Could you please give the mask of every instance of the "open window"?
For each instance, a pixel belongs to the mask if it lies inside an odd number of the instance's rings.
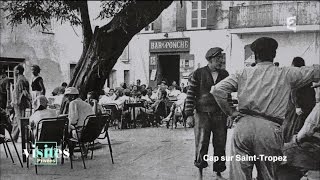
[[[9,78],[11,83],[13,84],[14,82],[14,67],[18,65],[19,64],[24,62],[24,59],[20,58],[8,58],[0,57],[0,61],[1,67],[2,65],[5,69],[5,73],[6,72],[8,78]]]

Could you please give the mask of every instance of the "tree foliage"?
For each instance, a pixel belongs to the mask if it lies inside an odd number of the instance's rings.
[[[1,2],[1,9],[5,11],[5,16],[11,25],[15,26],[25,21],[32,27],[39,26],[45,27],[52,18],[61,23],[70,22],[71,25],[81,25],[83,40],[83,51],[75,69],[74,74],[68,86],[73,86],[79,88],[81,97],[85,97],[86,93],[90,91],[99,91],[103,87],[104,83],[119,57],[134,35],[138,33],[145,27],[156,19],[161,13],[165,9],[174,1],[170,0],[139,1],[131,0],[125,0],[101,1],[101,9],[97,17],[93,18],[107,19],[111,20],[100,27],[95,27],[95,31],[92,31],[88,5],[88,1],[46,1],[42,0],[34,1],[7,1]]]
[[[22,23],[24,21],[28,23],[32,28],[36,26],[40,26],[44,29],[51,19],[53,19],[62,24],[63,23],[70,22],[71,25],[81,25],[82,21],[80,14],[80,7],[87,1],[46,1],[42,0],[38,1],[6,1],[1,2],[3,3],[1,9],[8,13],[5,16],[11,26],[15,26]],[[116,0],[113,1],[101,1],[101,10],[96,18],[102,19],[111,18],[117,14],[125,7],[129,4],[136,2],[132,0],[121,0],[123,1]]]

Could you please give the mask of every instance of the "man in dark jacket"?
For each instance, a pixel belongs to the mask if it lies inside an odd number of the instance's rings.
[[[0,106],[1,110],[0,117],[1,115],[0,122],[1,122],[5,120],[6,116],[6,112],[5,110],[9,107],[10,101],[10,81],[8,77],[7,78],[5,70],[3,66],[4,65],[0,65]],[[0,135],[4,135],[5,133],[4,128],[2,127],[0,127]]]
[[[226,119],[227,119],[216,102],[214,98],[210,93],[211,87],[225,78],[230,74],[225,70],[221,69],[223,61],[222,49],[218,47],[209,49],[206,55],[206,58],[208,62],[207,66],[197,69],[189,79],[189,83],[190,87],[187,93],[185,112],[189,122],[194,120],[195,124],[194,130],[195,136],[195,158],[194,165],[199,168],[199,179],[202,179],[202,169],[208,166],[205,155],[207,157],[211,131],[213,134],[214,157],[219,157],[219,160],[214,162],[213,167],[213,171],[217,172],[218,177],[226,169],[225,162],[221,160],[220,156],[225,156],[225,148],[227,132]],[[196,110],[194,115],[194,109]]]

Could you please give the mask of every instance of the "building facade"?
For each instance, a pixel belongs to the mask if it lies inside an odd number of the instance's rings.
[[[320,51],[320,3],[316,1],[181,1],[174,1],[156,20],[134,36],[122,54],[109,76],[106,86],[113,88],[117,87],[123,82],[130,84],[135,83],[138,78],[142,83],[153,87],[163,80],[169,84],[173,81],[186,84],[189,76],[194,70],[207,64],[205,57],[206,51],[212,47],[221,47],[225,56],[225,67],[230,73],[254,62],[254,57],[249,47],[254,40],[260,37],[267,36],[276,39],[279,44],[275,61],[279,62],[281,66],[290,66],[293,58],[297,56],[303,57],[308,65],[319,63]],[[42,74],[48,87],[49,92],[64,81],[68,82],[82,51],[81,36],[81,29],[76,27],[72,28],[68,24],[62,25],[52,24],[51,31],[45,32],[38,29],[31,29],[25,24],[12,29],[6,26],[5,20],[1,17],[1,37],[0,62],[8,64],[8,74],[11,73],[12,62],[16,63],[24,62],[27,77],[31,78],[30,66],[37,63],[42,69]],[[107,20],[99,21],[95,19],[98,13],[99,2],[89,2],[90,18],[93,26],[106,24]]]
[[[320,51],[320,25],[320,3],[315,1],[217,1],[213,2],[209,1],[182,1],[182,7],[180,1],[175,1],[170,7],[163,11],[160,17],[133,38],[122,55],[127,58],[120,58],[116,66],[112,77],[117,80],[116,86],[123,81],[130,73],[130,83],[135,82],[136,79],[140,79],[144,83],[154,87],[158,83],[165,79],[169,84],[174,80],[178,82],[186,84],[189,74],[198,68],[207,65],[205,54],[209,48],[218,46],[224,49],[225,56],[226,68],[231,73],[235,71],[251,64],[254,60],[254,55],[250,49],[250,45],[255,39],[265,36],[271,37],[277,40],[279,44],[275,61],[280,63],[280,66],[290,66],[293,58],[297,56],[303,57],[308,65],[319,63]],[[128,66],[123,66],[123,61],[120,59],[124,59]]]

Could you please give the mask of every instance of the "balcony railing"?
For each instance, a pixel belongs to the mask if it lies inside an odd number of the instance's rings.
[[[230,16],[229,27],[230,29],[241,28],[266,27],[277,26],[287,26],[287,18],[296,17],[296,25],[320,25],[320,2],[316,1],[310,1],[308,2],[292,2],[278,3],[259,5],[240,6],[230,7]]]

